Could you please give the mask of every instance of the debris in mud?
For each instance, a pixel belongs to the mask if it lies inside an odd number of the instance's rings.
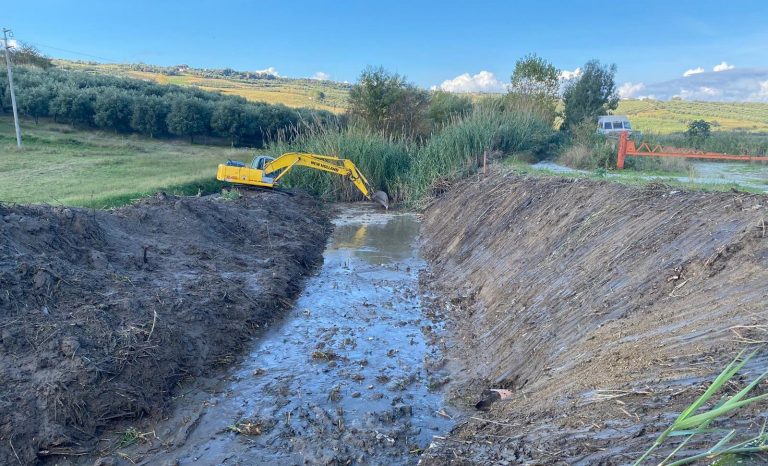
[[[251,337],[283,312],[299,289],[302,278],[321,258],[322,245],[329,230],[325,212],[310,196],[299,195],[275,202],[275,193],[257,192],[223,203],[214,197],[192,198],[161,195],[112,211],[42,206],[0,206],[0,361],[0,439],[0,464],[34,463],[42,458],[88,451],[95,436],[113,424],[164,414],[171,392],[185,379],[210,372],[215,364],[231,364]]]
[[[482,411],[488,411],[493,403],[498,401],[510,399],[513,395],[513,391],[502,389],[487,389],[489,390],[484,390],[480,397],[480,399],[475,405],[475,409]]]
[[[229,427],[229,430],[237,433],[242,435],[257,436],[262,434],[263,427],[261,423],[251,422],[239,422]]]

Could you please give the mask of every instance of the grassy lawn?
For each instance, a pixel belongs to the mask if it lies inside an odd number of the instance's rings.
[[[116,206],[158,191],[195,193],[199,188],[216,189],[215,174],[217,164],[230,158],[246,160],[252,156],[247,151],[218,146],[197,145],[177,140],[157,140],[134,136],[127,136],[90,130],[82,131],[73,129],[69,126],[41,121],[38,126],[31,121],[22,121],[24,148],[20,150],[16,148],[12,119],[3,115],[0,119],[0,202],[41,203],[96,207]]]

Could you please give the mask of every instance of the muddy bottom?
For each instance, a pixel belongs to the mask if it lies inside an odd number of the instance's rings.
[[[415,464],[434,436],[447,432],[451,424],[440,393],[435,391],[440,376],[426,373],[424,361],[440,360],[439,350],[429,343],[436,324],[423,316],[418,289],[418,274],[426,265],[418,254],[419,221],[412,214],[375,212],[368,208],[344,207],[335,222],[335,229],[324,253],[324,265],[309,279],[291,315],[260,338],[247,358],[234,369],[217,394],[188,393],[180,398],[170,419],[142,437],[134,446],[123,450],[123,457],[140,464]]]

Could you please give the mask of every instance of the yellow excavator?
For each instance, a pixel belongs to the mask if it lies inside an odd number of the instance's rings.
[[[349,178],[366,199],[378,202],[388,210],[389,204],[388,195],[382,191],[374,192],[369,182],[352,161],[333,156],[299,152],[287,152],[276,158],[263,155],[254,157],[249,167],[244,163],[230,160],[226,163],[218,165],[217,180],[238,184],[269,188],[273,188],[277,186],[282,178],[296,166],[302,166],[333,173]]]

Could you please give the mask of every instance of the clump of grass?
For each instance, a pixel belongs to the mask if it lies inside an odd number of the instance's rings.
[[[593,168],[592,151],[592,147],[582,143],[579,143],[568,146],[562,151],[558,157],[558,162],[563,165],[573,168],[580,169],[589,169]]]
[[[741,352],[718,376],[700,397],[680,414],[673,424],[664,431],[647,451],[633,465],[639,466],[670,437],[686,437],[659,465],[677,466],[704,459],[712,460],[727,455],[747,454],[768,451],[768,436],[764,425],[759,434],[741,442],[731,443],[736,433],[734,429],[715,429],[709,427],[713,422],[722,417],[731,414],[740,408],[768,398],[768,393],[745,398],[757,385],[768,377],[768,371],[763,373],[733,396],[724,396],[710,407],[701,412],[696,413],[734,377],[755,354],[756,350],[744,356],[745,351]],[[695,437],[714,433],[725,434],[712,447],[699,454],[680,459],[674,460],[679,451]]]
[[[222,189],[220,198],[227,201],[232,201],[240,199],[242,195],[238,189],[234,188],[227,189]]]

